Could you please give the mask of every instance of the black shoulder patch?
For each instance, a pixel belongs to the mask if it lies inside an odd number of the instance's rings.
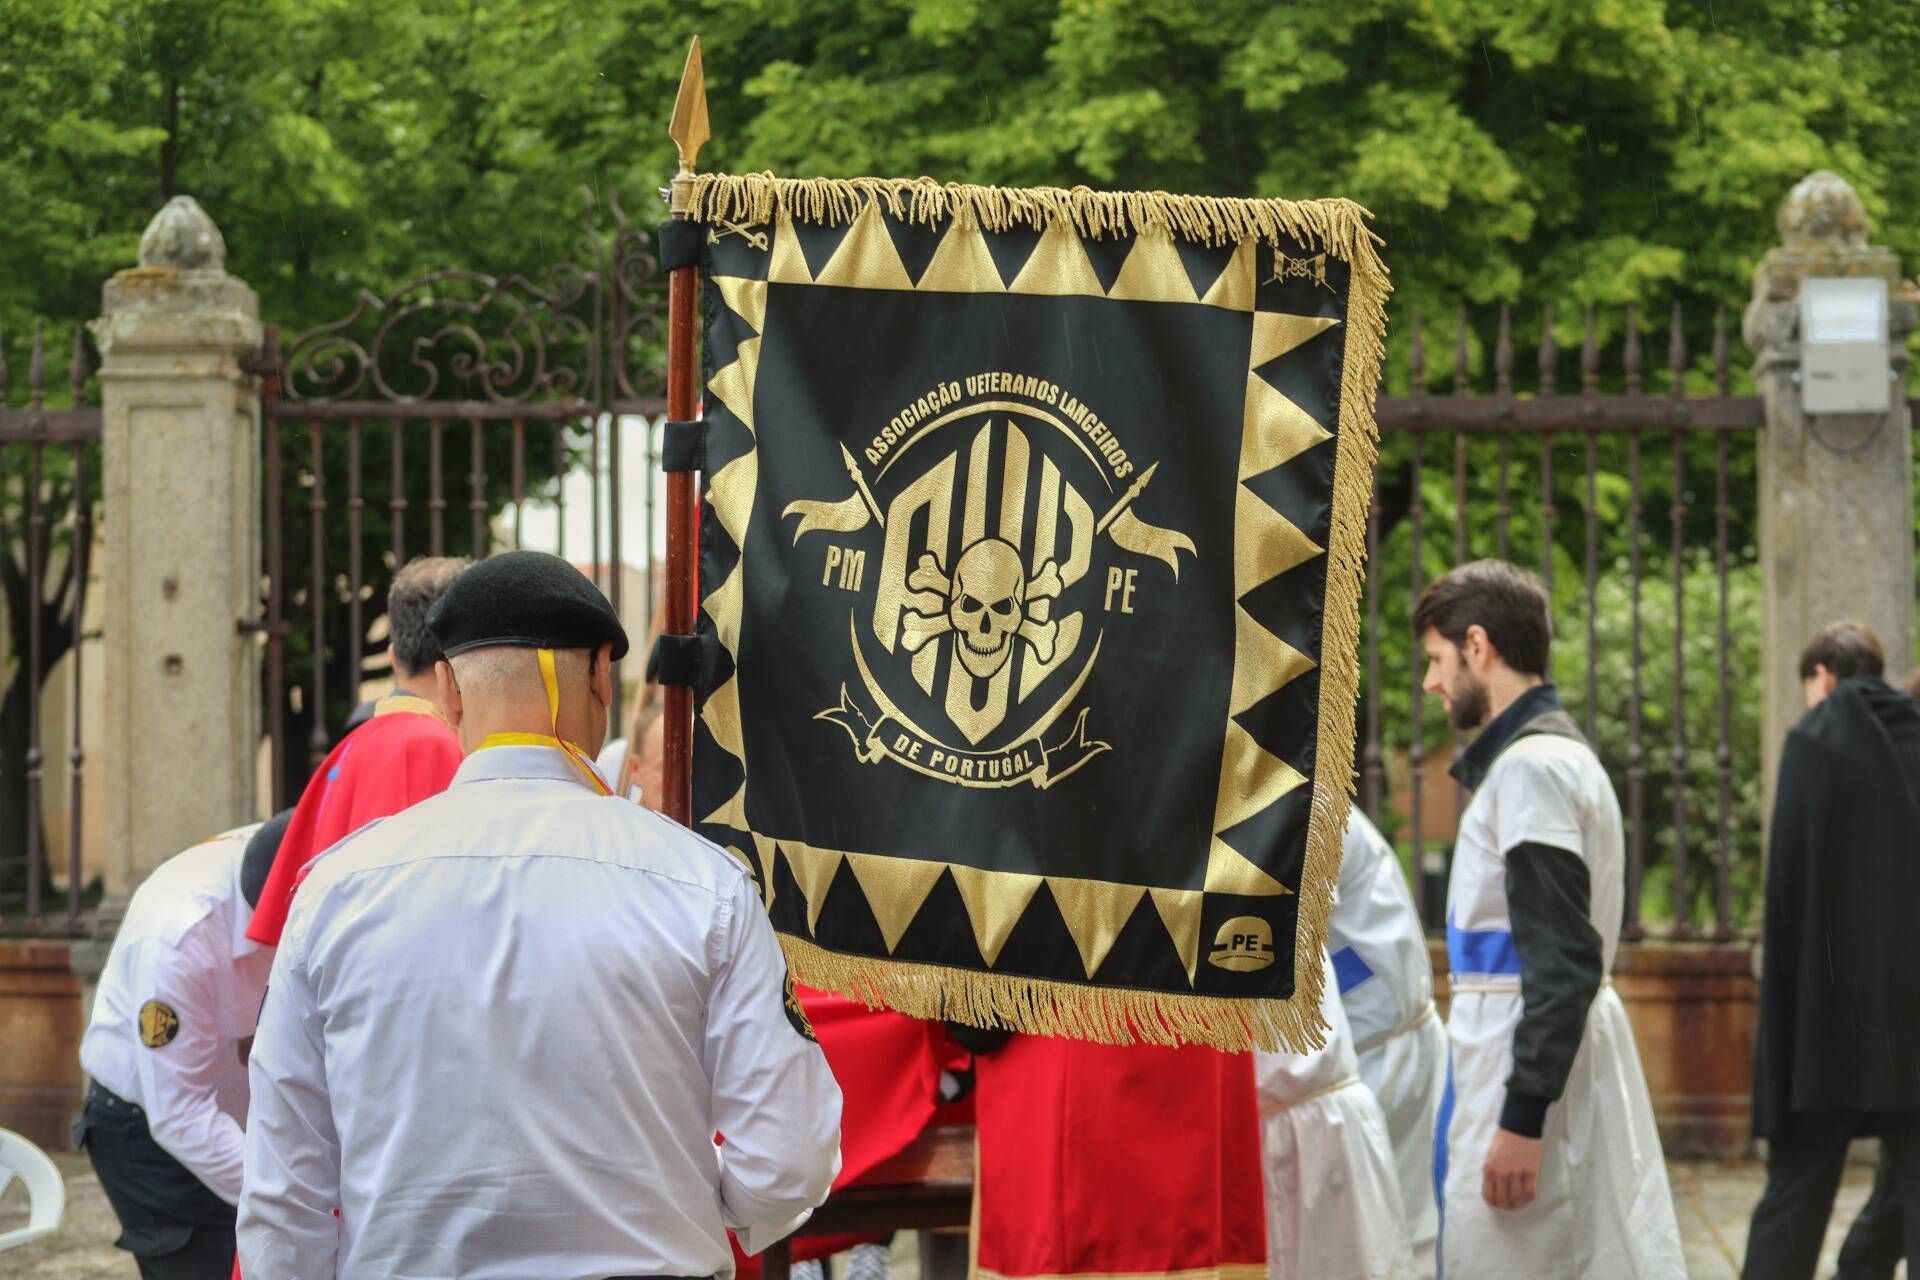
[[[817,1043],[817,1037],[803,1006],[797,997],[790,970],[785,977],[783,996],[784,1010],[789,1021],[797,1032],[806,1039]]]

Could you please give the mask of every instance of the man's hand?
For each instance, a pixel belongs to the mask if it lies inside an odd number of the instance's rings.
[[[1500,1210],[1515,1210],[1527,1207],[1536,1198],[1538,1177],[1544,1145],[1540,1139],[1523,1137],[1505,1129],[1496,1129],[1483,1170],[1483,1198],[1490,1207]]]

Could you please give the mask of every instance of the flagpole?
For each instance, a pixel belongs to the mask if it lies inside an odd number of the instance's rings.
[[[696,543],[694,472],[667,472],[666,574],[663,633],[684,636],[694,632]],[[689,421],[695,417],[697,376],[696,308],[697,268],[689,266],[671,270],[669,280],[667,410],[670,421]],[[699,39],[693,37],[668,132],[677,145],[679,166],[670,189],[670,211],[675,220],[687,217],[698,151],[709,135]],[[663,813],[687,827],[692,824],[691,771],[693,695],[689,686],[669,684],[663,687],[664,742]]]

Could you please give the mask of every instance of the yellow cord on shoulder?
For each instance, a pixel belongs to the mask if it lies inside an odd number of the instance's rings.
[[[597,770],[579,747],[559,737],[557,733],[559,694],[554,651],[544,647],[536,652],[548,703],[552,733],[503,732],[487,735],[479,750],[508,746],[542,746],[560,750],[573,764],[586,783],[601,795],[612,795],[611,790],[600,777]]]

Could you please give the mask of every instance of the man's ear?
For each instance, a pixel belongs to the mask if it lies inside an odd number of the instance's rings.
[[[1482,674],[1487,667],[1495,651],[1483,626],[1471,623],[1467,628],[1458,649],[1465,667],[1477,675]]]
[[[461,721],[463,712],[462,699],[449,662],[443,659],[434,664],[437,700],[449,724],[457,728]]]
[[[611,651],[611,644],[602,644],[593,652],[590,673],[590,683],[595,697],[603,707],[610,707],[613,699],[613,685]]]

